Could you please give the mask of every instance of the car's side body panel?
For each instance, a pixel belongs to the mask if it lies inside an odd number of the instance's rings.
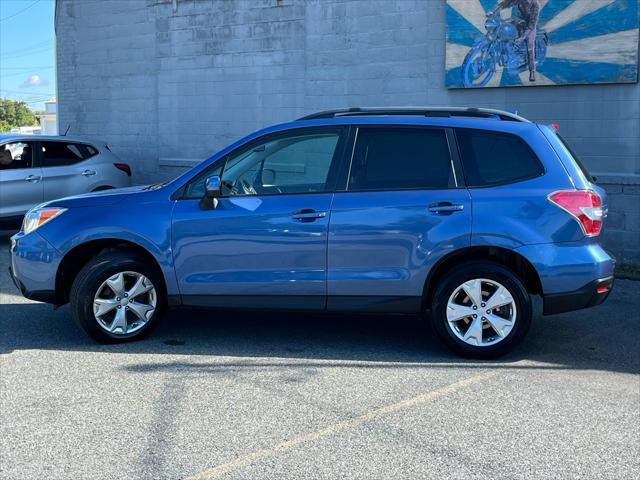
[[[216,209],[202,210],[199,206],[199,200],[177,200],[173,213],[172,239],[176,272],[184,302],[189,303],[189,296],[276,296],[287,295],[318,296],[318,307],[323,309],[326,292],[326,250],[328,222],[333,193],[252,196],[219,199]],[[325,213],[323,217],[305,223],[292,217],[295,212],[304,209]]]
[[[22,216],[28,209],[43,201],[43,194],[42,169],[38,167],[24,168],[0,170],[0,219],[10,217]]]
[[[136,202],[130,202],[128,194],[120,190],[107,191],[101,195],[73,197],[56,201],[56,205],[65,207],[73,211],[73,215],[62,214],[53,222],[49,222],[38,229],[38,233],[48,240],[55,249],[65,256],[75,248],[96,240],[109,240],[130,242],[144,249],[153,256],[164,274],[168,295],[179,295],[173,264],[173,254],[170,235],[171,229],[170,219],[173,203],[166,198],[166,192],[144,190],[132,187],[129,191],[134,190],[138,192]],[[93,205],[89,206],[84,202],[91,198]]]
[[[544,295],[556,294],[564,292],[571,292],[579,289],[595,279],[599,279],[613,276],[615,262],[599,244],[591,239],[586,239],[580,241],[570,242],[538,244],[519,247],[515,251],[526,258],[534,267],[539,275]]]
[[[471,229],[471,202],[467,189],[448,189],[374,192],[338,192],[334,199],[329,230],[329,246],[328,250],[329,266],[328,296],[421,296],[429,270],[441,257],[457,249],[469,246]],[[437,214],[429,211],[429,205],[446,201],[462,206],[462,210],[446,214]],[[340,304],[340,298],[334,303],[330,297],[329,305]]]

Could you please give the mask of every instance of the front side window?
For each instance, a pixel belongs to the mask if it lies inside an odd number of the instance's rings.
[[[209,176],[222,175],[222,192],[224,196],[308,193],[327,191],[329,175],[340,137],[340,130],[331,129],[314,132],[289,132],[285,135],[278,135],[254,144],[248,149],[242,149],[237,153],[230,154],[225,162],[218,161],[214,165],[198,176],[186,187],[185,196],[189,198],[198,198],[204,196],[204,182]]]
[[[20,169],[31,168],[33,164],[33,150],[31,142],[14,142],[0,146],[0,170]]]
[[[537,177],[543,174],[544,170],[540,162],[530,147],[519,136],[498,132],[469,129],[457,129],[456,134],[462,159],[465,177],[469,187],[480,187],[510,183]]]
[[[44,167],[63,166],[72,165],[81,161],[89,157],[88,151],[84,145],[62,142],[49,142],[43,141],[41,143],[42,155],[42,166]]]
[[[441,129],[403,127],[401,128],[359,128],[349,178],[348,191],[415,189],[444,189],[454,187],[455,183],[445,131]]]

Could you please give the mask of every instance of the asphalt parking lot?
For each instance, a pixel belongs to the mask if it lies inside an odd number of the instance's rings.
[[[0,232],[0,477],[5,479],[204,478],[630,478],[640,477],[640,282],[619,280],[607,304],[590,310],[537,319],[525,343],[513,355],[491,363],[458,359],[442,347],[418,319],[399,317],[296,315],[174,310],[149,339],[131,345],[98,346],[75,327],[66,306],[59,309],[22,299],[7,275],[9,234]]]

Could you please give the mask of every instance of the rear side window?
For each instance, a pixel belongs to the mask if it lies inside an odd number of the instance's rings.
[[[528,144],[518,136],[499,132],[469,129],[457,129],[456,133],[464,170],[467,185],[471,187],[479,187],[511,183],[537,177],[544,173],[544,168]]]
[[[41,142],[42,152],[42,166],[47,167],[71,165],[94,156],[97,152],[95,148],[84,144],[80,144],[63,142]]]
[[[455,185],[446,135],[444,129],[410,128],[359,128],[349,178],[348,191],[371,190],[420,189],[434,189],[455,187]]]

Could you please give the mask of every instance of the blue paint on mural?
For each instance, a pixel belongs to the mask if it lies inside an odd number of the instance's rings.
[[[508,69],[504,68],[502,74],[500,81],[500,86],[522,86],[522,82],[518,75],[510,74]]]
[[[540,11],[539,19],[540,25],[543,25],[556,16],[560,12],[576,1],[582,1],[580,0],[557,0],[548,2]],[[492,3],[495,4],[495,1]]]
[[[638,52],[639,0],[589,0],[549,0],[545,3],[540,0],[480,0],[476,3],[447,0],[447,69],[445,80],[448,88],[466,88],[547,85],[634,82],[638,81]],[[484,31],[479,31],[474,25],[484,24]]]
[[[638,28],[638,0],[617,0],[617,1],[580,18],[558,29],[550,34],[550,42],[557,43],[594,37],[601,35]]]
[[[572,60],[552,59],[548,59],[540,68],[540,72],[558,84],[566,83],[575,84],[607,83],[618,82],[624,82],[624,79],[630,76],[637,76],[637,65],[622,65]]]
[[[455,10],[448,5],[446,9],[447,17],[447,25],[451,24],[456,25],[456,29],[447,29],[447,41],[450,42],[471,47],[475,41],[482,33]]]

